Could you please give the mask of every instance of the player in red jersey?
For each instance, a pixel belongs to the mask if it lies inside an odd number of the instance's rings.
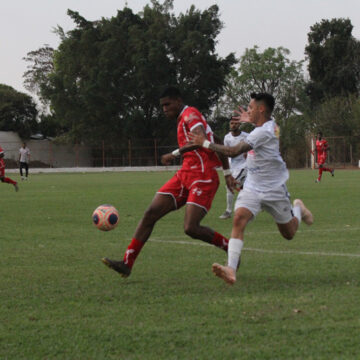
[[[13,185],[16,191],[20,190],[19,189],[16,181],[12,180],[11,178],[5,177],[5,162],[3,158],[4,158],[4,151],[0,145],[0,181],[4,183],[8,183]]]
[[[322,172],[325,171],[330,172],[333,177],[334,175],[334,169],[331,169],[324,166],[327,156],[327,152],[329,148],[327,140],[322,137],[322,132],[318,132],[317,137],[316,144],[317,160],[319,171],[318,178],[314,181],[318,184],[321,180],[322,176]]]
[[[186,205],[184,223],[184,231],[190,237],[201,240],[227,251],[228,239],[210,228],[200,225],[200,223],[209,210],[219,185],[219,178],[215,167],[223,166],[226,182],[229,188],[234,188],[235,182],[230,171],[227,157],[222,156],[220,161],[218,156],[213,152],[193,144],[188,144],[190,132],[204,134],[209,141],[214,141],[213,134],[203,115],[196,108],[187,106],[183,102],[181,94],[177,88],[169,87],[161,94],[160,105],[166,117],[170,120],[177,120],[177,137],[179,148],[168,154],[163,155],[161,160],[164,165],[170,164],[178,155],[183,157],[182,167],[174,176],[159,189],[138,225],[131,241],[125,253],[122,261],[113,260],[106,258],[102,259],[103,263],[112,269],[118,272],[124,277],[129,276],[136,258],[150,236],[157,221],[170,212]]]

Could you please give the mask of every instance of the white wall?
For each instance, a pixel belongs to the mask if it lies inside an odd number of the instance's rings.
[[[39,161],[53,167],[85,167],[92,166],[91,161],[91,153],[90,148],[82,145],[61,145],[55,144],[50,140],[47,139],[43,140],[31,140],[26,141],[27,146],[30,150],[31,154],[31,161]],[[0,131],[0,146],[5,150],[5,159],[12,159],[17,161],[19,156],[19,149],[23,143],[19,136],[14,132],[6,132]]]

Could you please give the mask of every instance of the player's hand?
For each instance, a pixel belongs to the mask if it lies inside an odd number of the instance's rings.
[[[202,146],[203,142],[207,139],[203,133],[193,134],[195,133],[190,132],[188,135],[190,140],[189,144],[193,144],[195,145]]]
[[[236,184],[237,184],[236,180],[231,176],[233,175],[229,175],[225,176],[225,179],[227,187],[231,192],[232,193],[234,193],[234,189],[236,189]]]
[[[234,110],[235,113],[239,115],[235,116],[233,116],[233,120],[234,119],[242,123],[249,123],[250,121],[250,119],[248,113],[243,107],[239,106],[238,109],[240,110]]]
[[[161,164],[167,166],[167,165],[171,165],[173,161],[174,161],[176,157],[171,153],[168,153],[161,156]]]

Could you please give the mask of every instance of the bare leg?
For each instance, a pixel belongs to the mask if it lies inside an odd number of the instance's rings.
[[[142,242],[146,242],[150,236],[157,221],[170,212],[176,209],[175,203],[173,197],[170,195],[156,194],[152,201],[150,205],[144,213],[143,217],[138,224],[133,237]]]
[[[294,237],[297,231],[299,224],[299,219],[294,216],[288,223],[284,224],[277,224],[279,230],[282,236],[287,239],[290,240]],[[295,199],[293,203],[294,207],[299,205],[301,212],[301,219],[308,225],[312,225],[313,221],[313,216],[309,209],[307,209],[303,202],[299,199]]]
[[[184,222],[184,230],[187,235],[193,238],[201,240],[210,244],[214,236],[214,230],[208,227],[200,225],[200,223],[207,213],[204,209],[196,205],[192,204],[187,204],[186,206]]]

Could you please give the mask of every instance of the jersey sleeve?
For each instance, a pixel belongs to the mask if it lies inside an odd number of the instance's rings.
[[[184,121],[191,132],[192,131],[197,127],[200,126],[202,126],[204,127],[204,122],[200,113],[194,108],[189,107],[185,114],[184,115]]]

